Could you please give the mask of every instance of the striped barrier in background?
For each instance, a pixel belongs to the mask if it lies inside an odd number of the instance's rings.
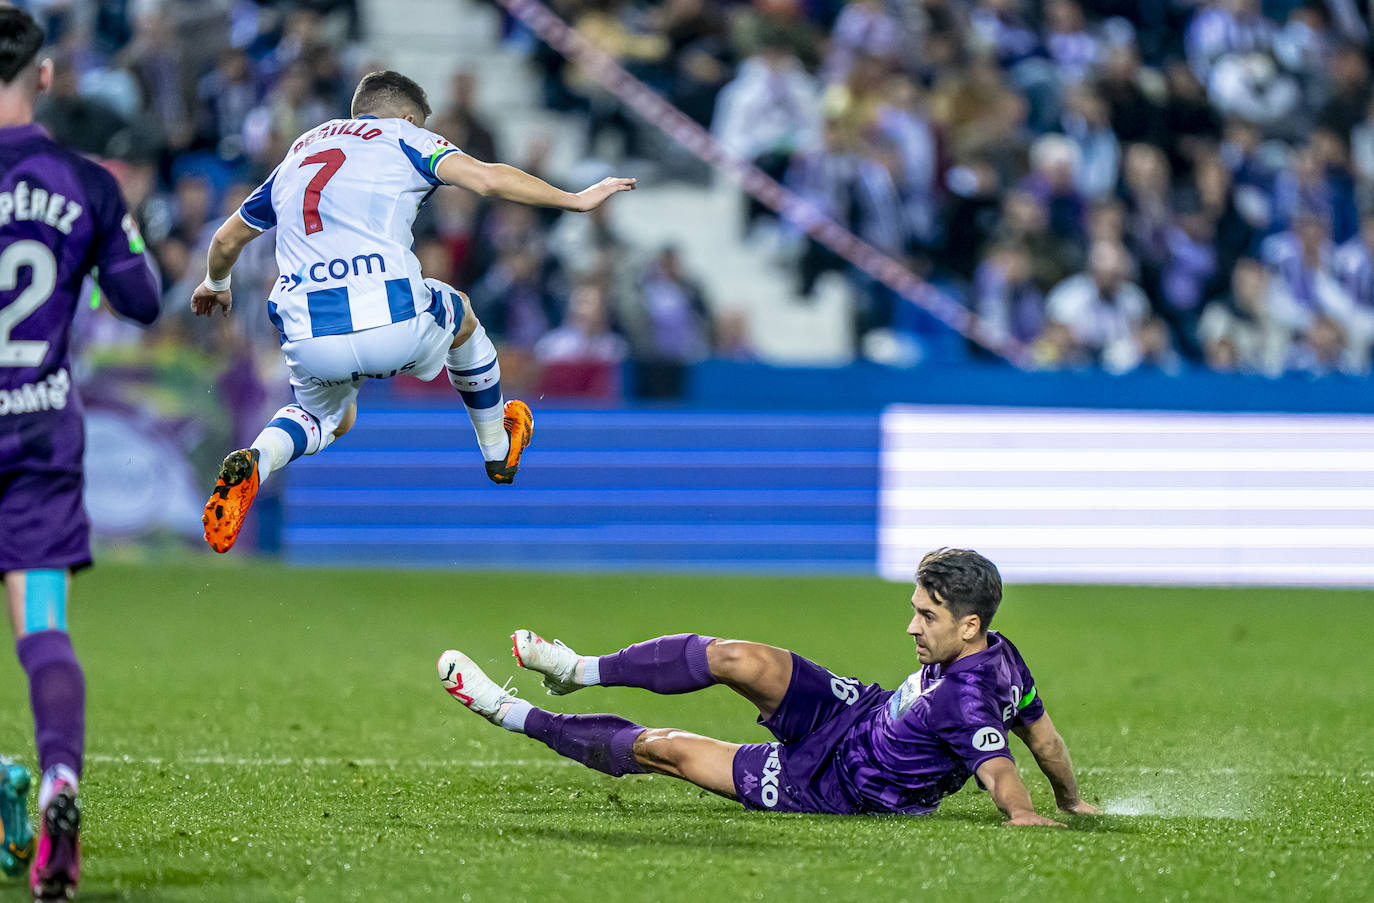
[[[896,406],[878,414],[538,411],[536,438],[514,487],[496,487],[485,481],[466,416],[454,410],[370,410],[341,444],[291,466],[285,499],[285,554],[296,563],[457,568],[878,574],[908,581],[922,553],[939,545],[972,546],[993,558],[1009,582],[1374,585],[1374,418],[1309,415],[1235,415]]]
[[[485,478],[469,421],[462,411],[369,410],[346,439],[320,456],[293,464],[286,494],[285,555],[298,563],[533,569],[701,570],[818,573],[873,573],[876,537],[878,421],[873,416],[718,413],[594,412],[536,411],[536,434],[514,486],[498,488]]]

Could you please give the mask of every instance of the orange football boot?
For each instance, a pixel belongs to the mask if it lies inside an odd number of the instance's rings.
[[[205,539],[217,553],[226,553],[233,547],[246,515],[259,490],[259,476],[258,472],[259,450],[250,448],[234,451],[224,459],[215,488],[205,506],[203,517]]]
[[[509,484],[513,482],[518,469],[523,451],[530,443],[533,432],[533,418],[530,409],[522,400],[511,400],[505,404],[503,425],[510,439],[508,453],[504,460],[485,462],[487,475],[495,484]]]

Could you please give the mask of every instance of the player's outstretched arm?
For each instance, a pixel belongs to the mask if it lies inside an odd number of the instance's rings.
[[[598,207],[613,194],[635,189],[636,180],[632,178],[608,178],[578,193],[563,191],[532,175],[512,166],[498,163],[485,163],[463,153],[449,153],[440,160],[436,172],[440,180],[448,184],[466,188],[484,197],[495,197],[528,205],[549,207],[578,212],[588,212]]]
[[[1007,817],[1004,826],[1062,826],[1060,823],[1038,814],[1035,810],[1028,791],[1021,779],[1012,760],[1002,755],[986,761],[977,768],[977,776],[989,792],[995,804]]]
[[[228,283],[231,270],[246,245],[262,233],[249,225],[236,213],[228,218],[215,233],[208,252],[207,279],[193,292],[191,307],[194,314],[207,316],[219,309],[226,317],[232,307],[232,298]]]
[[[1054,726],[1047,713],[1029,725],[1015,727],[1014,732],[1026,743],[1041,770],[1049,780],[1054,790],[1057,805],[1060,810],[1077,814],[1101,814],[1099,809],[1081,799],[1071,760],[1065,742]]]

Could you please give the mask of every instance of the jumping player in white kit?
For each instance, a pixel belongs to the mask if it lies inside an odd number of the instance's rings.
[[[267,304],[268,316],[279,331],[296,403],[279,410],[249,448],[232,452],[225,460],[203,515],[206,541],[221,554],[231,549],[262,480],[300,455],[317,453],[347,432],[356,420],[356,394],[363,380],[405,373],[428,381],[444,370],[469,411],[490,480],[512,483],[534,424],[529,407],[517,399],[503,404],[496,351],[463,293],[437,280],[424,278],[413,251],[411,228],[419,207],[439,186],[456,185],[488,197],[579,212],[592,211],[613,194],[634,189],[635,179],[609,178],[579,193],[564,192],[514,167],[477,161],[422,125],[431,112],[424,91],[412,80],[391,70],[366,74],[355,91],[349,119],[331,120],[302,135],[270,176],[216,232],[208,253],[207,278],[190,299],[195,315],[230,312],[230,272],[243,247],[263,232],[276,226],[276,260],[281,274]]]

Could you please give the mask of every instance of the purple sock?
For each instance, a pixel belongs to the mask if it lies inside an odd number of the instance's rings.
[[[44,630],[25,635],[16,644],[19,660],[28,676],[40,769],[45,772],[54,765],[65,765],[77,774],[81,773],[84,742],[84,713],[85,691],[84,676],[66,631]]]
[[[599,683],[604,686],[620,686],[642,688],[661,694],[679,694],[702,689],[717,683],[711,674],[707,659],[707,647],[714,638],[691,634],[678,634],[658,638],[629,646],[616,653],[600,656],[598,661]]]
[[[543,742],[557,753],[612,776],[645,772],[644,768],[636,761],[633,752],[633,743],[646,728],[623,718],[611,714],[559,715],[534,707],[527,716],[524,731],[529,736]]]

